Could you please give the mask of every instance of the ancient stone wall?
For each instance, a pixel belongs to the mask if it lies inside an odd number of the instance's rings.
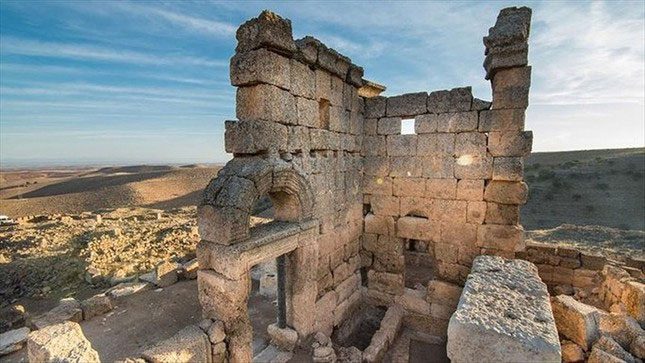
[[[527,8],[510,8],[502,10],[495,25],[484,39],[487,57],[484,64],[493,89],[493,103],[474,98],[470,87],[430,92],[421,92],[389,97],[373,97],[365,100],[365,119],[363,148],[364,168],[363,191],[366,214],[361,257],[363,265],[367,270],[367,287],[370,298],[383,304],[391,303],[396,295],[401,295],[407,279],[416,270],[425,268],[426,276],[463,285],[474,258],[483,253],[513,258],[516,252],[523,249],[523,230],[519,223],[519,207],[527,201],[528,187],[523,181],[523,158],[531,152],[532,133],[524,130],[531,69],[526,63],[531,10]],[[402,134],[403,119],[413,119],[415,134]],[[427,281],[408,281],[425,285]]]
[[[260,262],[259,257],[240,265],[235,256],[243,260],[250,255],[276,258],[271,252],[256,253],[250,243],[257,238],[248,223],[254,205],[262,196],[269,195],[275,210],[275,220],[307,224],[305,239],[298,233],[295,242],[272,242],[264,251],[279,243],[288,260],[287,293],[288,324],[303,337],[317,330],[329,334],[360,301],[359,253],[363,222],[361,185],[362,165],[360,150],[363,121],[363,99],[357,95],[364,71],[349,60],[310,36],[294,41],[290,21],[266,11],[242,25],[237,32],[238,45],[231,61],[230,76],[232,85],[237,87],[236,114],[238,121],[226,121],[225,147],[234,157],[209,184],[198,212],[201,242],[198,248],[200,297],[207,317],[223,319],[227,331],[229,355],[232,361],[249,361],[250,327],[246,310],[250,264]],[[284,233],[278,229],[271,232],[279,236]]]

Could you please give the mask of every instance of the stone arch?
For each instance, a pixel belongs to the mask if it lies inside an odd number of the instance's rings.
[[[238,158],[231,160],[227,164],[209,184],[204,191],[203,200],[198,209],[198,218],[199,232],[202,240],[227,245],[238,243],[249,237],[250,223],[250,217],[253,211],[253,207],[259,198],[265,195],[270,197],[274,206],[276,219],[286,221],[303,221],[312,218],[314,207],[314,197],[309,184],[305,177],[288,165],[273,163],[260,157]]]

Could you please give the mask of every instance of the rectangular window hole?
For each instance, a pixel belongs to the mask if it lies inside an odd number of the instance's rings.
[[[412,135],[416,134],[415,131],[415,119],[405,119],[401,120],[401,134],[404,135]]]

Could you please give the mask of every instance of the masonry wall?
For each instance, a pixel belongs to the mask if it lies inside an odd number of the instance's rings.
[[[526,202],[528,190],[523,180],[523,158],[530,153],[533,133],[524,130],[531,71],[525,55],[515,62],[488,61],[487,72],[493,91],[492,103],[473,98],[470,87],[439,91],[413,93],[390,97],[374,97],[366,100],[363,150],[364,162],[364,201],[366,211],[362,255],[363,266],[369,270],[367,286],[370,297],[387,304],[403,292],[406,256],[414,255],[424,260],[419,264],[432,267],[436,279],[463,284],[475,256],[482,254],[491,254],[511,258],[523,248],[523,232],[519,219],[519,207]],[[505,54],[501,51],[493,52],[496,48],[527,45],[530,10],[512,8],[501,11],[496,25],[485,39],[487,53]],[[401,119],[414,119],[415,135],[401,135]],[[513,35],[501,35],[510,21],[514,24]],[[416,254],[406,253],[406,247],[410,249],[412,240]]]
[[[305,333],[320,331],[331,334],[333,327],[339,325],[356,305],[360,297],[359,253],[363,219],[361,186],[362,170],[361,145],[363,122],[363,99],[358,96],[358,89],[362,84],[363,69],[351,63],[350,59],[337,53],[311,36],[293,41],[290,21],[265,11],[260,16],[245,23],[238,29],[236,53],[231,60],[231,84],[237,87],[236,114],[238,120],[226,122],[225,142],[226,151],[235,155],[207,190],[207,194],[216,195],[218,186],[227,175],[251,180],[255,189],[252,200],[264,194],[270,195],[277,212],[297,209],[290,200],[299,198],[300,190],[306,189],[312,196],[312,212],[305,217],[318,222],[315,248],[308,248],[301,256],[306,259],[306,267],[292,273],[314,275],[315,283],[300,287],[315,295],[315,311],[312,305],[308,314],[314,316],[314,326],[304,330]],[[244,176],[245,170],[252,169],[259,163],[272,169],[274,184],[277,172],[286,169],[291,170],[301,177],[304,187],[290,191],[272,190],[265,178]],[[252,203],[239,202],[242,192],[231,193],[230,203],[235,209],[242,205],[251,208]],[[207,198],[204,204],[218,206],[217,198]],[[294,296],[289,296],[289,304],[296,304]],[[287,219],[295,217],[276,215],[277,219]],[[247,236],[242,233],[240,240]]]

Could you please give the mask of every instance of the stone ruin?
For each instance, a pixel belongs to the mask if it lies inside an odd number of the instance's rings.
[[[200,269],[198,273],[199,295],[205,317],[221,320],[225,328],[227,357],[232,362],[251,362],[252,331],[247,311],[251,267],[261,262],[278,258],[278,323],[270,328],[273,338],[290,336],[302,343],[311,335],[330,337],[346,334],[359,325],[366,305],[388,308],[371,344],[362,352],[363,361],[381,360],[402,326],[435,337],[445,338],[463,286],[478,255],[490,255],[513,259],[524,247],[518,209],[527,201],[528,187],[523,181],[523,158],[531,152],[532,133],[524,130],[531,71],[527,58],[531,10],[527,8],[504,8],[484,40],[486,80],[490,78],[494,97],[490,103],[473,97],[470,87],[385,97],[377,95],[385,88],[363,79],[363,69],[311,36],[293,40],[290,21],[267,11],[239,26],[236,53],[231,60],[230,79],[237,88],[236,121],[226,121],[225,149],[234,156],[204,190],[204,199],[198,209],[199,230],[202,239],[197,250]],[[560,349],[548,303],[548,295],[534,268],[525,268],[538,285],[541,308],[547,307],[542,323],[551,360],[559,359]],[[275,208],[274,222],[251,228],[249,221],[257,201],[267,195]],[[320,361],[332,360],[330,351],[323,357],[320,343],[313,356]],[[402,134],[402,122],[414,122],[414,134]]]
[[[196,279],[204,319],[124,362],[408,362],[411,358],[443,361],[642,362],[645,356],[645,261],[630,257],[622,263],[567,247],[524,242],[518,213],[529,192],[523,180],[523,158],[531,151],[532,133],[524,130],[531,69],[527,62],[531,9],[524,7],[503,9],[485,39],[485,77],[492,82],[492,103],[474,98],[470,87],[383,97],[384,86],[363,79],[363,69],[314,38],[292,39],[291,22],[267,11],[238,28],[236,53],[231,60],[231,83],[237,87],[237,121],[226,121],[225,147],[234,157],[207,186],[198,213],[200,241],[196,260],[182,267],[184,279]],[[147,284],[130,283],[81,302],[64,298],[60,305],[32,322],[33,331],[26,327],[0,334],[0,356],[27,346],[29,361],[100,361],[76,322],[91,319],[111,310],[113,302]],[[254,357],[248,302],[252,291],[252,275],[261,274],[259,292],[277,297],[277,320],[266,328],[272,344]],[[166,263],[141,279],[162,287],[177,282],[177,265]],[[271,205],[273,216],[257,224],[258,205]],[[414,133],[403,132],[402,123],[414,124]]]

